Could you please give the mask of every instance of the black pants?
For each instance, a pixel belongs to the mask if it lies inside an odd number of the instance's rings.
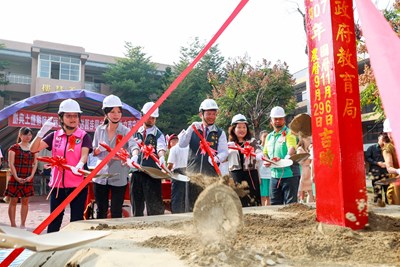
[[[70,218],[70,222],[81,220],[83,220],[83,216],[84,212],[87,195],[87,188],[84,188],[70,203],[71,214]],[[76,188],[54,188],[51,194],[50,199],[50,211],[53,212],[72,192]],[[59,231],[61,226],[64,214],[65,208],[48,226],[47,231],[48,233],[55,232]],[[57,195],[58,192],[58,197]]]
[[[107,214],[109,206],[109,195],[111,191],[111,207],[110,205],[111,213],[111,218],[122,218],[122,209],[123,205],[126,186],[119,186],[105,185],[93,183],[94,194],[97,206],[97,219],[107,218]]]
[[[155,179],[144,173],[139,171],[132,173],[131,186],[131,199],[133,216],[137,217],[140,216],[144,216],[144,208],[146,202],[147,215],[157,215],[164,214],[165,209],[162,198],[162,190],[161,179]]]
[[[300,176],[292,176],[294,177],[278,179],[280,178],[271,178],[270,191],[271,205],[280,205],[293,203],[297,203],[297,198],[298,190],[299,186]]]
[[[231,177],[232,177],[235,182],[235,183],[240,184],[245,181],[248,184],[249,188],[248,187],[249,193],[245,196],[240,198],[243,207],[257,206],[261,205],[261,201],[260,184],[259,179],[258,170],[236,170],[230,172]]]

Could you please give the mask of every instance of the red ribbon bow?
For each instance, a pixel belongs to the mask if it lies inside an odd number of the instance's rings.
[[[52,168],[57,167],[63,168],[66,169],[68,168],[64,166],[67,164],[67,160],[64,158],[60,156],[55,156],[51,157],[38,157],[38,160],[41,161],[46,162],[50,164]]]
[[[249,142],[245,142],[244,146],[240,151],[245,157],[246,158],[251,157],[249,156],[254,156],[255,152],[254,154],[254,147],[250,145],[250,143]]]
[[[125,163],[130,157],[130,156],[127,150],[123,148],[121,148],[120,151],[119,151],[116,153],[117,157],[124,161]]]
[[[116,153],[116,156],[120,159],[125,162],[130,158],[130,156],[126,149],[122,148]],[[111,147],[104,142],[101,142],[100,145],[103,146],[109,153],[112,150]]]
[[[154,151],[154,147],[150,144],[148,145],[143,145],[141,146],[141,150],[143,154],[143,158],[146,159],[153,154],[155,150]]]
[[[69,144],[68,151],[74,151],[75,146],[76,142],[76,138],[77,140],[76,136],[72,135],[70,137],[69,135],[68,142]]]
[[[211,149],[210,142],[206,141],[200,140],[199,149],[200,149],[200,153],[203,155],[207,155],[207,150],[209,150],[213,156],[215,156],[217,151],[212,148]]]

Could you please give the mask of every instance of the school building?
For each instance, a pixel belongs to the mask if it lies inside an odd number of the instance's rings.
[[[92,53],[88,52],[82,47],[48,42],[44,41],[36,40],[31,43],[24,43],[0,39],[0,44],[6,46],[0,52],[0,61],[6,61],[8,64],[4,70],[0,69],[0,76],[5,77],[9,84],[4,85],[0,85],[0,91],[3,91],[5,97],[0,97],[0,110],[7,106],[26,98],[37,95],[49,92],[61,91],[79,89],[83,89],[107,95],[110,93],[109,87],[104,84],[102,75],[110,64],[115,64],[117,57]],[[157,69],[162,73],[169,65],[156,63]]]

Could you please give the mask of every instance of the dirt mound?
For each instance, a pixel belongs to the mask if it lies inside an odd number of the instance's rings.
[[[290,216],[284,218],[267,215],[253,214],[244,215],[244,226],[237,234],[235,240],[226,243],[216,242],[205,245],[201,240],[201,236],[196,235],[194,230],[186,228],[184,235],[161,237],[154,237],[144,242],[143,246],[165,248],[176,253],[191,266],[265,266],[269,265],[288,266],[400,266],[400,219],[381,216],[370,212],[370,224],[365,230],[355,231],[348,228],[332,225],[319,224],[316,220],[315,210],[301,203],[284,207],[280,211],[289,211]],[[295,209],[295,216],[292,216]]]

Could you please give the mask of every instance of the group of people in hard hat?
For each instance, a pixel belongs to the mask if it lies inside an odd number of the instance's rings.
[[[219,109],[217,103],[212,99],[206,99],[200,104],[199,112],[200,121],[193,123],[179,134],[166,137],[156,124],[160,112],[156,108],[139,129],[122,147],[130,154],[125,161],[115,157],[108,161],[98,174],[113,174],[111,178],[93,177],[93,188],[97,209],[97,219],[106,218],[109,210],[112,218],[121,218],[126,188],[130,178],[130,194],[133,216],[156,215],[163,214],[165,209],[162,197],[162,183],[160,179],[155,179],[142,170],[140,166],[159,168],[166,166],[170,171],[182,174],[200,174],[210,176],[222,175],[218,168],[223,162],[228,165],[229,174],[236,184],[246,184],[249,193],[240,199],[243,207],[264,205],[265,204],[278,205],[298,202],[300,179],[302,175],[298,164],[278,167],[273,163],[293,156],[299,147],[298,138],[286,124],[284,108],[277,106],[272,109],[270,115],[271,132],[262,131],[261,140],[256,140],[251,131],[246,117],[241,114],[234,115],[227,133],[215,124]],[[109,152],[105,147],[114,148],[131,131],[121,123],[123,105],[119,97],[111,95],[104,98],[102,108],[104,115],[104,122],[96,128],[93,140],[90,135],[79,127],[82,111],[78,102],[72,99],[67,99],[61,102],[58,112],[58,119],[62,128],[48,133],[55,125],[52,118],[46,120],[29,146],[29,150],[33,153],[46,149],[50,151],[53,158],[61,158],[68,168],[53,167],[49,184],[51,188],[50,196],[50,211],[53,212],[83,181],[82,169],[88,160],[89,153],[97,158],[98,163],[105,159]],[[195,183],[172,180],[172,188],[171,211],[176,213],[193,211],[194,205],[203,188]],[[400,175],[400,167],[391,138],[391,129],[387,119],[384,124],[384,130],[390,139],[382,150],[387,170],[395,176]],[[82,220],[87,196],[87,187],[70,201],[71,221]],[[386,193],[392,204],[400,204],[400,186],[392,184]],[[64,210],[48,226],[48,232],[59,231],[63,220]],[[151,146],[156,156],[156,160],[143,152],[142,146]],[[142,109],[143,114],[147,114],[153,106],[154,102],[147,102]],[[302,146],[304,152],[312,152],[311,143]],[[170,151],[170,157],[166,160],[166,152]],[[311,189],[308,193],[313,198]]]
[[[241,198],[242,206],[256,206],[261,205],[260,179],[258,169],[260,165],[270,167],[271,162],[263,161],[264,157],[277,161],[295,153],[296,139],[291,133],[285,122],[285,113],[282,107],[274,107],[271,111],[271,124],[274,130],[266,136],[264,148],[260,147],[250,130],[249,123],[244,115],[240,114],[233,116],[227,136],[224,130],[215,124],[219,107],[213,99],[205,99],[198,108],[201,121],[192,123],[187,129],[167,140],[163,132],[155,125],[160,112],[157,108],[123,147],[130,154],[125,163],[115,156],[101,169],[100,174],[115,174],[110,178],[93,178],[94,195],[97,206],[97,218],[106,218],[109,208],[113,219],[122,217],[122,209],[129,173],[131,173],[130,196],[134,216],[153,215],[163,214],[165,209],[162,197],[162,180],[153,178],[139,168],[133,168],[139,166],[158,167],[165,165],[172,171],[189,174],[198,173],[209,176],[220,176],[217,165],[227,162],[230,175],[236,183],[247,183],[250,194]],[[47,134],[55,125],[51,117],[45,122],[30,145],[30,151],[36,152],[46,149],[51,151],[53,157],[60,156],[70,168],[53,168],[49,185],[51,189],[50,198],[50,211],[53,212],[83,180],[82,169],[91,153],[101,162],[109,153],[103,145],[113,148],[131,131],[121,123],[123,105],[119,97],[110,94],[103,101],[104,122],[96,128],[93,139],[79,127],[82,112],[78,102],[72,99],[68,99],[61,102],[58,113],[61,128]],[[297,202],[297,193],[300,176],[299,169],[293,166],[282,168],[272,168],[270,190],[271,204],[286,204]],[[173,181],[172,191],[172,212],[192,211],[196,200],[203,189],[197,184]],[[84,212],[87,191],[85,187],[71,202],[71,221],[82,220]],[[64,212],[62,212],[48,225],[48,232],[58,231],[61,226]],[[157,162],[144,154],[140,147],[151,145],[157,157]],[[171,154],[171,161],[166,162],[166,153],[171,140],[175,140],[176,151]],[[155,103],[149,102],[142,107],[143,114],[147,114]],[[206,140],[208,149],[213,152],[212,157],[207,152],[201,140]],[[246,154],[240,151],[252,147],[255,154]],[[181,152],[184,159],[178,157]]]

